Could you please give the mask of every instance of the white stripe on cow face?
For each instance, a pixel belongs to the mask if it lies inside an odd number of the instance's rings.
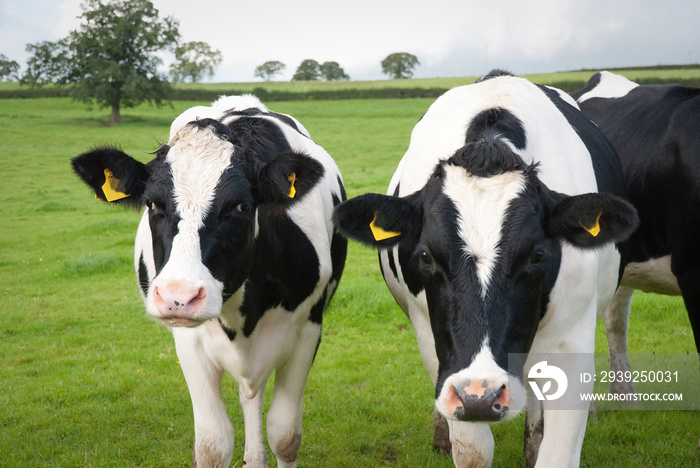
[[[523,192],[526,183],[524,174],[516,170],[489,177],[479,177],[469,174],[463,167],[446,164],[445,171],[444,193],[453,201],[458,213],[458,234],[464,242],[464,254],[472,259],[477,269],[477,275],[480,281],[482,298],[486,296],[493,271],[499,257],[499,245],[506,212],[512,200],[516,198]]]
[[[179,226],[181,234],[184,226],[187,232],[193,229],[197,231],[203,224],[206,214],[210,207],[215,195],[215,189],[224,170],[230,166],[234,145],[228,141],[223,140],[217,136],[209,129],[202,129],[192,126],[186,126],[178,132],[169,144],[170,148],[167,155],[166,160],[170,164],[173,178],[174,192],[174,199],[177,211],[181,219]]]
[[[191,126],[184,126],[169,143],[170,148],[165,161],[169,163],[173,180],[173,199],[176,211],[180,219],[177,233],[173,239],[169,259],[151,285],[147,302],[147,311],[154,317],[166,316],[163,312],[158,310],[157,295],[165,301],[167,295],[179,294],[188,297],[196,294],[198,306],[196,312],[188,312],[189,316],[175,323],[184,323],[192,319],[207,319],[217,316],[220,312],[222,299],[223,283],[215,279],[203,263],[199,231],[213,202],[217,185],[222,174],[231,164],[231,158],[234,148],[230,142],[220,139],[209,129],[201,129]]]

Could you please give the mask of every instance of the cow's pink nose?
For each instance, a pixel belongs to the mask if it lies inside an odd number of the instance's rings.
[[[506,384],[496,385],[483,380],[474,379],[458,385],[450,385],[447,394],[447,409],[456,419],[470,421],[497,421],[506,417],[508,410],[508,390]]]
[[[188,324],[197,318],[199,310],[202,306],[207,295],[204,288],[193,286],[184,282],[171,282],[161,286],[155,286],[153,292],[155,305],[162,319],[172,324]]]

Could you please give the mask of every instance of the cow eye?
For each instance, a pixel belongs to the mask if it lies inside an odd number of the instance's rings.
[[[538,248],[531,254],[530,261],[533,264],[538,264],[542,263],[545,258],[546,254],[544,250],[540,248]]]
[[[150,214],[156,216],[161,217],[163,216],[165,212],[157,203],[150,199],[146,199],[145,202],[144,202]]]
[[[425,265],[429,265],[433,263],[433,259],[429,252],[425,250],[421,250],[418,254],[419,259],[421,263]]]
[[[250,211],[252,207],[249,203],[245,202],[239,202],[241,203],[233,204],[235,203],[228,204],[220,211],[219,215],[221,219],[228,218],[234,219],[238,219],[239,215],[244,214]]]

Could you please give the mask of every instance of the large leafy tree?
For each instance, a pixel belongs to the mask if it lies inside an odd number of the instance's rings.
[[[337,62],[333,61],[325,62],[319,66],[320,74],[326,81],[349,80],[350,78],[344,71]]]
[[[10,59],[3,54],[0,54],[0,81],[17,79],[20,66],[16,61]]]
[[[320,67],[319,63],[315,60],[311,59],[306,59],[300,64],[295,73],[291,81],[312,81],[319,80],[320,74]]]
[[[282,72],[287,66],[281,62],[277,61],[267,61],[261,65],[256,68],[254,72],[254,76],[262,78],[266,81],[270,81],[274,76]]]
[[[33,54],[28,61],[28,68],[21,81],[35,86],[50,83],[71,84],[71,95],[74,100],[88,103],[97,102],[101,108],[111,108],[110,122],[118,123],[122,121],[120,113],[120,107],[132,107],[144,101],[155,102],[158,106],[167,98],[170,88],[166,78],[157,71],[162,62],[157,53],[175,45],[179,37],[177,21],[173,17],[160,18],[158,11],[149,0],[84,0],[81,25],[78,30],[70,32],[67,37],[56,42],[44,42],[27,45],[27,51]]]
[[[405,79],[413,77],[413,69],[420,64],[416,56],[405,52],[389,54],[381,63],[383,73],[394,79]]]
[[[215,69],[222,63],[222,55],[220,51],[212,48],[206,42],[196,41],[184,43],[176,47],[175,52],[176,62],[170,66],[170,73],[175,81],[185,81],[188,77],[193,83],[200,81],[204,75],[213,76]]]

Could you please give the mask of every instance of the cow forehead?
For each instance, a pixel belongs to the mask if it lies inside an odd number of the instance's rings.
[[[498,260],[503,227],[508,209],[512,201],[520,196],[526,185],[526,175],[519,171],[511,171],[489,177],[479,177],[469,174],[464,168],[447,164],[445,168],[443,192],[454,204],[458,213],[457,224],[458,234],[463,243],[462,247],[464,255],[472,259],[476,267],[481,288],[482,298],[486,295],[494,269]]]
[[[169,143],[170,148],[166,157],[166,162],[170,164],[173,181],[174,200],[178,214],[183,218],[194,216],[196,221],[201,224],[208,209],[214,198],[216,187],[223,173],[231,164],[231,158],[235,147],[231,142],[221,139],[210,129],[187,125],[178,131]]]
[[[248,94],[244,94],[239,96],[223,96],[209,106],[197,106],[187,109],[172,122],[170,132],[170,139],[174,138],[178,131],[182,129],[188,123],[198,119],[210,118],[216,120],[220,120],[224,118],[228,112],[252,108],[258,109],[262,112],[268,112],[267,108],[257,97]]]

